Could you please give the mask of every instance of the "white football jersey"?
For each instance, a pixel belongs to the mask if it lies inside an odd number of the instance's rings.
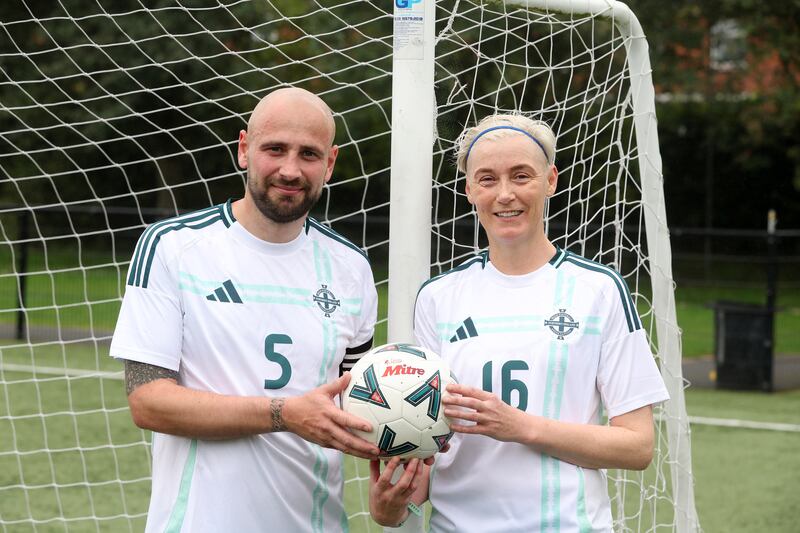
[[[131,263],[123,302],[111,347],[111,356],[179,371],[179,384],[189,388],[236,396],[298,396],[338,377],[341,365],[348,369],[371,345],[377,309],[377,295],[368,261],[360,249],[310,218],[299,236],[290,243],[272,244],[256,238],[234,220],[229,203],[153,224],[142,234]],[[343,510],[341,452],[314,445],[290,433],[271,433],[230,440],[210,441],[153,433],[153,484],[146,531],[218,532],[223,531],[344,531],[348,524]]]
[[[505,402],[531,414],[573,423],[603,424],[604,412],[611,418],[669,398],[624,280],[612,269],[559,249],[550,262],[532,273],[516,276],[504,275],[492,265],[486,252],[425,283],[418,294],[415,312],[416,341],[444,357],[460,383],[493,392]],[[521,531],[562,532],[611,531],[612,521],[605,471],[579,467],[539,453],[524,444],[501,442],[485,436],[455,434],[449,452],[438,455],[431,476],[431,531],[502,533]]]

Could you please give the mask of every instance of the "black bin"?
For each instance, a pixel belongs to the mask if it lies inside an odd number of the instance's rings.
[[[773,391],[773,311],[761,305],[721,301],[714,304],[715,326],[715,344],[714,351],[716,370],[716,387],[722,389]]]

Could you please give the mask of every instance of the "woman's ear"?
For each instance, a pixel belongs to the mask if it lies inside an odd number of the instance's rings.
[[[553,195],[557,189],[558,173],[557,167],[554,164],[550,166],[548,179],[547,194],[547,198]]]

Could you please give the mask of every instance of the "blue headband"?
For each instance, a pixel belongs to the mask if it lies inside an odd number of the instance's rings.
[[[489,132],[501,129],[506,129],[520,132],[529,138],[540,147],[544,154],[548,163],[549,163],[549,158],[543,144],[528,132],[520,128],[511,126],[501,125],[499,126],[495,126],[482,131],[474,138],[470,144],[465,157],[464,162],[465,165],[471,151],[476,142],[484,135]]]

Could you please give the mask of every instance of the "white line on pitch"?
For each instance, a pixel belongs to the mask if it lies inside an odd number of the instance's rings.
[[[35,366],[7,363],[1,363],[0,370],[6,371],[21,372],[51,375],[58,375],[72,377],[95,377],[109,379],[115,379],[122,380],[124,374],[122,371],[112,372],[93,370],[76,369],[55,367]]]
[[[690,424],[708,425],[752,429],[759,429],[792,432],[800,432],[800,425],[795,424],[762,422],[747,420],[693,416],[688,416]]]

